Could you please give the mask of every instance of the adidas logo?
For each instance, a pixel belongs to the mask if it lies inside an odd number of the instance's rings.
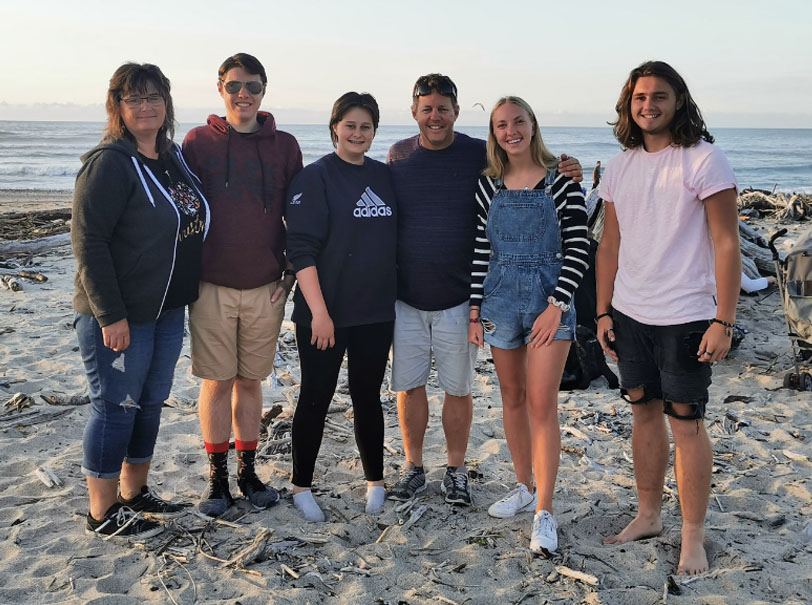
[[[356,204],[357,207],[353,210],[353,215],[359,218],[392,216],[392,209],[388,206],[368,187],[367,187],[359,200]]]

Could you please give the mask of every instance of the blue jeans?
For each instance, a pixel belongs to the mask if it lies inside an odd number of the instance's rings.
[[[175,367],[181,351],[184,327],[184,307],[163,312],[156,321],[130,324],[130,345],[125,351],[117,352],[104,346],[101,328],[94,317],[77,313],[74,323],[90,389],[91,411],[83,436],[83,459],[82,470],[86,475],[97,478],[115,478],[120,475],[122,462],[137,464],[151,461],[158,432],[162,407],[171,390]]]

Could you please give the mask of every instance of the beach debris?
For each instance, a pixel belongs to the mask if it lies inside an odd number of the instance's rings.
[[[466,538],[466,542],[469,544],[474,544],[486,547],[495,548],[496,544],[493,538],[503,538],[504,532],[488,528],[483,528],[485,529],[478,530]]]
[[[164,406],[173,408],[185,413],[189,413],[192,414],[197,412],[197,399],[186,398],[177,396],[171,396],[164,401]]]
[[[742,427],[752,426],[750,421],[739,416],[734,412],[728,409],[725,413],[722,423],[726,432],[731,435],[738,431]]]
[[[812,214],[812,195],[793,193],[772,193],[761,190],[744,190],[738,199],[738,205],[740,209],[751,208],[758,210],[761,214],[770,214],[780,222],[807,220]]]
[[[263,528],[255,537],[249,545],[236,553],[233,557],[226,562],[223,566],[233,566],[239,568],[244,568],[262,556],[265,550],[266,545],[268,541],[273,534],[274,529]]]
[[[409,528],[421,518],[428,509],[428,505],[422,505],[412,510],[410,517],[406,521],[402,523],[402,529],[405,530]]]
[[[69,408],[52,412],[48,412],[41,410],[34,410],[26,412],[21,412],[17,414],[8,414],[0,417],[0,428],[11,425],[20,428],[50,421],[70,413],[76,408]]]
[[[48,278],[43,274],[38,272],[26,271],[19,271],[15,276],[43,283],[48,281]]]
[[[14,410],[19,412],[26,408],[31,407],[33,403],[33,398],[29,395],[19,392],[13,395],[4,405],[5,408],[9,410]]]
[[[368,577],[372,575],[371,570],[365,569],[358,567],[346,566],[339,569],[340,572],[347,573],[352,573]]]
[[[67,395],[63,393],[57,393],[59,394],[45,395],[40,394],[40,398],[48,404],[58,406],[80,406],[90,403],[90,399],[88,395],[80,394],[82,395]]]
[[[601,466],[594,461],[588,456],[584,454],[579,461],[579,464],[587,467],[602,473],[609,474],[614,474],[614,472],[607,469]]]
[[[784,456],[791,460],[796,461],[803,462],[807,462],[809,461],[808,457],[798,453],[792,451],[785,448],[782,452]]]
[[[556,565],[555,569],[559,574],[582,582],[596,587],[600,583],[596,576],[583,572],[575,570],[563,565]]]
[[[300,574],[285,564],[281,562],[280,567],[281,571],[288,575],[292,578],[297,580],[301,577]]]
[[[666,602],[668,595],[672,595],[677,596],[682,594],[682,590],[679,584],[676,580],[673,575],[669,574],[664,585],[663,598],[663,602]]]
[[[67,232],[69,228],[69,224],[71,217],[71,208],[60,208],[47,210],[36,210],[25,212],[15,212],[3,213],[0,222],[0,239],[13,240],[28,239]]]
[[[261,422],[262,426],[266,428],[270,427],[274,419],[281,415],[283,411],[283,407],[278,404],[274,404],[270,409],[264,410],[262,415]]]
[[[561,432],[571,435],[586,442],[590,445],[592,444],[592,439],[590,438],[580,430],[570,426],[565,425],[561,427]]]
[[[3,275],[0,279],[6,287],[10,290],[15,292],[22,291],[23,289],[22,285],[16,280],[14,276],[10,275]]]
[[[35,474],[40,481],[48,488],[57,487],[62,487],[64,484],[62,480],[52,471],[46,467],[42,466],[38,466],[35,470]]]
[[[389,525],[384,528],[379,536],[375,541],[376,544],[383,542],[384,539],[393,526],[394,525]]]

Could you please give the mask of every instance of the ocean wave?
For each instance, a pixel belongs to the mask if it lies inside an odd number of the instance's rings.
[[[75,177],[78,172],[78,167],[66,166],[29,166],[21,166],[0,166],[0,177],[29,177],[33,176],[52,177]]]

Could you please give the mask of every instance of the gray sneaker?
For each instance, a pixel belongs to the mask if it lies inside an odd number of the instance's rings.
[[[423,467],[416,467],[409,462],[404,469],[397,483],[388,491],[387,498],[391,500],[406,501],[413,499],[418,493],[423,492],[426,488],[426,484],[425,473]]]
[[[446,503],[457,504],[467,506],[471,506],[472,500],[467,473],[464,468],[461,470],[457,467],[448,466],[441,487],[441,491],[445,496]]]
[[[271,487],[266,485],[253,473],[247,473],[238,478],[238,486],[243,495],[247,498],[254,508],[258,510],[266,509],[279,501],[280,497],[279,493]]]
[[[234,502],[229,490],[229,482],[227,477],[225,478],[210,476],[208,480],[207,487],[198,505],[198,510],[205,515],[213,517],[218,517],[224,514],[226,511]]]

